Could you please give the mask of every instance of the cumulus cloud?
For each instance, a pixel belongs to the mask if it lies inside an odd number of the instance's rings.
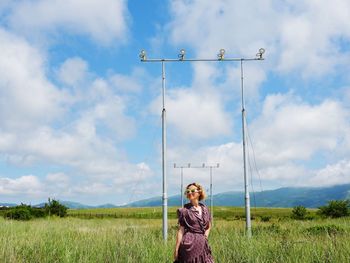
[[[1,178],[0,176],[0,195],[16,195],[20,193],[21,194],[28,196],[36,196],[42,192],[43,190],[43,186],[36,176],[30,175],[25,175],[27,176],[22,176],[16,179],[6,178]]]
[[[53,0],[48,1],[42,0],[37,1],[29,0],[22,0],[11,3],[10,11],[6,16],[6,20],[9,26],[16,31],[29,37],[32,35],[46,33],[55,33],[64,30],[73,34],[83,35],[87,35],[95,41],[104,45],[108,45],[117,40],[120,42],[124,41],[127,33],[128,13],[126,1],[122,0],[92,0],[88,1],[80,0],[69,0],[65,1]]]
[[[228,113],[223,110],[219,97],[214,94],[197,93],[190,89],[176,89],[168,91],[166,98],[167,118],[169,124],[176,128],[177,133],[183,135],[184,137],[188,137],[200,139],[222,135],[227,135],[230,133],[232,124]],[[161,97],[159,97],[151,104],[151,111],[155,114],[159,113],[159,109],[161,108]]]
[[[63,83],[67,85],[74,86],[78,85],[81,81],[85,80],[88,69],[88,65],[87,62],[82,59],[78,57],[74,57],[66,60],[60,67],[57,73],[59,80]]]
[[[24,166],[28,168],[38,164],[47,167],[53,165],[66,167],[70,172],[66,174],[58,172],[48,174],[46,178],[34,175],[25,175],[15,178],[1,177],[2,195],[7,196],[23,195],[29,198],[46,198],[53,195],[60,196],[74,196],[87,191],[94,181],[95,193],[99,188],[101,194],[110,189],[122,188],[130,185],[139,168],[137,164],[130,163],[126,154],[118,145],[125,140],[133,137],[136,131],[135,119],[127,114],[129,100],[118,94],[117,85],[124,85],[125,89],[138,81],[129,76],[129,83],[112,83],[110,76],[102,78],[89,71],[89,66],[86,61],[78,57],[68,58],[57,70],[57,77],[62,86],[58,87],[49,80],[46,54],[41,52],[26,40],[0,28],[0,46],[2,53],[2,58],[0,62],[0,89],[2,96],[0,107],[0,114],[2,121],[0,125],[0,150],[4,161],[14,167]],[[131,179],[126,182],[112,183],[108,182],[126,176]],[[71,187],[67,185],[80,180],[80,186]],[[138,91],[131,89],[123,93],[133,93]],[[120,79],[127,79],[123,75],[118,74]],[[145,174],[151,176],[152,170]],[[23,189],[27,183],[29,189]],[[135,74],[143,74],[136,70]],[[133,86],[139,90],[140,86]]]
[[[349,162],[345,159],[338,162],[337,158],[343,158],[347,155],[341,147],[350,133],[350,126],[348,120],[350,112],[340,101],[327,99],[317,104],[308,103],[292,93],[272,94],[266,97],[262,106],[261,114],[256,116],[248,126],[250,135],[247,144],[248,161],[247,166],[249,179],[252,175],[254,189],[260,191],[260,179],[263,189],[274,188],[284,186],[322,186],[345,183],[349,183]],[[220,168],[215,171],[215,183],[220,186],[220,191],[237,190],[243,189],[243,170],[242,143],[231,142],[208,147],[192,148],[188,146],[172,146],[168,151],[168,158],[176,162],[185,164],[189,162],[196,165],[203,163],[215,164],[220,162]],[[185,170],[187,181],[198,180],[207,186],[209,183],[208,172],[198,169]],[[328,156],[332,152],[335,161],[329,160],[320,164],[318,168],[308,168],[303,162],[312,161],[320,155]],[[171,170],[171,186],[176,189],[179,184],[179,176],[176,172]],[[252,149],[251,142],[252,141],[254,149]]]
[[[1,127],[12,128],[16,129],[21,128],[27,129],[39,123],[44,123],[51,120],[55,117],[59,116],[63,109],[62,107],[65,100],[65,94],[57,89],[47,78],[45,72],[46,72],[45,55],[35,48],[31,46],[28,42],[21,38],[0,28],[0,47],[1,51],[0,70],[0,89],[2,100],[0,105]]]
[[[314,172],[314,174],[308,181],[309,184],[322,186],[327,185],[345,184],[350,183],[350,160],[346,159],[343,159],[333,164],[330,164],[323,168],[319,170]]]
[[[322,1],[288,1],[281,3],[274,1],[232,1],[223,0],[217,1],[191,1],[180,0],[171,2],[171,7],[173,19],[168,26],[171,36],[171,40],[177,45],[185,44],[193,47],[199,56],[208,56],[208,54],[215,54],[219,48],[226,48],[228,52],[232,52],[236,55],[247,56],[254,56],[259,47],[265,47],[267,51],[269,69],[285,73],[298,70],[304,77],[311,77],[320,76],[333,70],[338,66],[346,65],[349,58],[349,53],[340,52],[342,39],[350,40],[350,31],[348,26],[350,3],[346,0],[338,0],[334,2]]]
[[[256,145],[257,149],[262,155],[266,162],[300,160],[305,160],[309,159],[318,151],[333,151],[342,142],[350,128],[348,121],[349,112],[338,102],[333,100],[327,99],[320,104],[316,105],[312,105],[291,94],[273,94],[266,97],[262,109],[261,115],[253,121],[250,129],[252,134],[256,139]]]

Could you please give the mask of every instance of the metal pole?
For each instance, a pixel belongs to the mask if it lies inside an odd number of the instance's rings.
[[[211,201],[211,212],[212,226],[213,224],[213,217],[214,219],[213,213],[214,215],[213,206],[213,200],[212,185],[212,166],[210,166],[210,194],[211,198],[210,203]]]
[[[141,62],[162,62],[162,75],[163,97],[162,125],[162,151],[163,173],[163,235],[164,239],[167,239],[167,205],[166,182],[166,171],[165,162],[166,164],[165,152],[166,148],[165,143],[165,133],[166,135],[165,126],[165,118],[166,114],[165,107],[165,75],[164,62],[195,62],[206,61],[219,62],[240,61],[241,65],[241,80],[242,102],[242,122],[243,144],[244,177],[245,191],[245,199],[246,221],[246,228],[248,237],[251,237],[250,204],[248,186],[248,182],[246,176],[246,154],[245,147],[246,143],[245,132],[245,109],[244,102],[243,79],[243,61],[257,61],[264,60],[263,55],[266,49],[260,48],[258,53],[256,54],[256,58],[226,58],[224,55],[226,50],[221,49],[217,59],[207,59],[203,58],[191,59],[185,59],[185,51],[181,50],[180,54],[178,59],[167,59],[163,58],[149,59],[147,58],[145,50],[141,50],[140,55]]]
[[[246,148],[245,127],[245,110],[243,80],[244,82],[243,71],[243,60],[241,60],[241,91],[242,99],[241,103],[242,107],[242,127],[243,155],[244,175],[245,195],[245,204],[246,224],[246,232],[248,237],[250,238],[251,236],[251,227],[250,206],[250,200],[249,193],[247,176],[246,169]]]
[[[167,225],[168,225],[167,221],[168,217],[167,210],[167,193],[166,162],[166,119],[165,98],[165,65],[163,61],[162,64],[162,103],[163,107],[162,112],[162,165],[163,193],[162,198],[163,204],[162,208],[163,218],[163,238],[165,242],[167,239]]]
[[[181,189],[180,193],[181,197],[181,207],[185,206],[184,205],[184,201],[183,186],[183,167],[181,167]]]

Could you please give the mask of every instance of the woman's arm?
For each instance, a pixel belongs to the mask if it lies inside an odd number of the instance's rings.
[[[211,222],[209,222],[208,229],[206,229],[205,233],[205,237],[208,238],[210,232],[211,226]]]
[[[184,227],[182,226],[180,226],[178,232],[177,230],[176,244],[174,254],[174,259],[176,260],[178,256],[178,252],[179,248],[184,232]]]

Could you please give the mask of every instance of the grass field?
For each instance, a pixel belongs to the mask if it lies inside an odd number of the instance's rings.
[[[162,218],[162,207],[146,207],[142,208],[111,208],[72,210],[74,209],[68,210],[68,214],[73,217],[86,218],[146,218],[153,219]],[[251,216],[254,218],[258,218],[262,216],[271,216],[271,218],[283,218],[290,217],[293,208],[251,208]],[[246,217],[245,216],[245,211],[243,207],[214,207],[214,214],[215,218],[228,220],[232,220]],[[169,218],[176,218],[176,213],[177,207],[168,207],[168,214]],[[311,215],[315,215],[317,209],[308,209]]]
[[[70,211],[71,215],[80,213],[95,214],[122,214],[117,218],[101,218],[84,219],[75,217],[38,219],[26,222],[11,221],[0,218],[0,262],[125,262],[172,262],[172,257],[175,240],[176,229],[175,208],[170,208],[169,231],[169,238],[166,243],[162,241],[161,219],[152,217],[158,216],[160,208],[125,208],[108,210]],[[309,221],[298,221],[289,219],[285,216],[288,210],[280,210],[281,217],[275,209],[261,209],[260,214],[265,210],[265,215],[273,215],[269,222],[261,222],[258,217],[252,221],[253,227],[253,236],[249,241],[244,234],[244,220],[238,217],[226,215],[236,214],[238,208],[222,208],[218,207],[213,213],[219,216],[215,221],[213,229],[210,234],[209,241],[216,262],[337,262],[341,263],[350,262],[350,218],[330,219],[316,219]],[[137,218],[132,218],[133,214],[137,214]],[[220,209],[222,213],[220,218]]]

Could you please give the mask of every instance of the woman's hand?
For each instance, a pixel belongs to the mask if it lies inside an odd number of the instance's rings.
[[[177,260],[178,256],[178,250],[175,250],[174,253],[174,261]]]

